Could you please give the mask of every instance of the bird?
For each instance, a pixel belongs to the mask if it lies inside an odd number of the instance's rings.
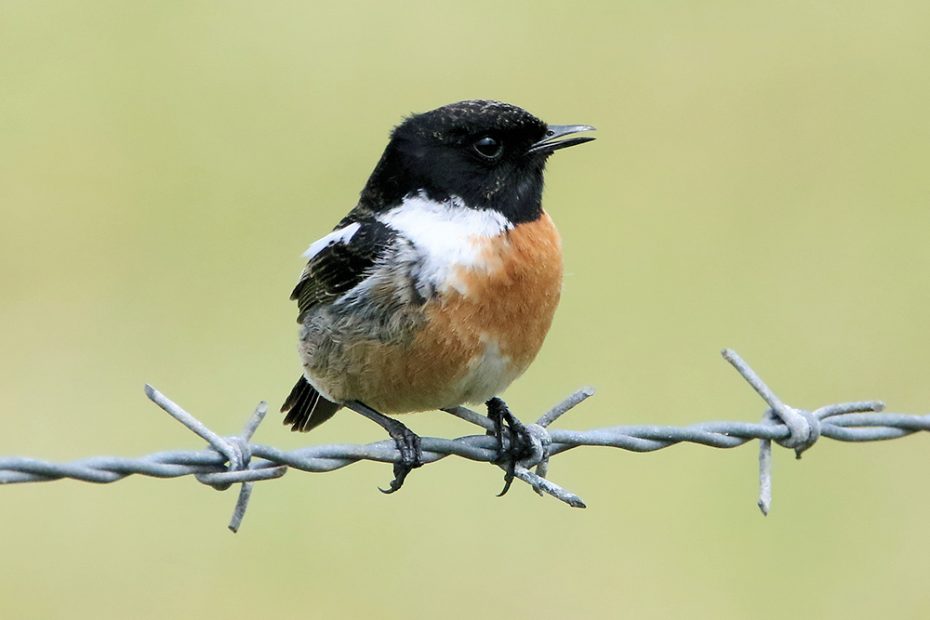
[[[543,344],[561,295],[563,268],[560,234],[542,205],[545,164],[553,152],[595,139],[577,134],[595,130],[590,125],[550,125],[516,105],[490,100],[465,100],[406,117],[391,131],[389,142],[361,192],[356,206],[327,234],[311,244],[303,256],[308,260],[290,296],[298,305],[298,348],[303,371],[283,405],[284,423],[296,431],[311,431],[346,406],[381,425],[395,442],[400,453],[387,494],[400,488],[410,470],[421,465],[420,438],[392,415],[445,409],[469,403],[485,403],[494,425],[500,461],[507,460],[504,494],[513,478],[513,467],[528,444],[528,433],[499,395],[528,368]],[[503,444],[504,421],[508,432],[509,450]]]

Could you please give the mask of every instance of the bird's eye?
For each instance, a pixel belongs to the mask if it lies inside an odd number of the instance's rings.
[[[503,151],[503,144],[496,139],[490,136],[483,136],[476,141],[473,145],[474,150],[485,159],[492,160],[499,158]]]

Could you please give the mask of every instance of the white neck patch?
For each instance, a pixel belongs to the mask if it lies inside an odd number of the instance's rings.
[[[431,200],[421,193],[407,198],[398,206],[378,216],[379,220],[394,229],[413,244],[421,266],[415,275],[418,289],[423,294],[431,288],[442,290],[450,287],[467,294],[464,283],[457,281],[454,271],[458,268],[481,268],[483,264],[481,240],[495,237],[512,228],[513,224],[500,212],[492,209],[473,209],[466,206],[461,198],[454,196],[443,202]]]

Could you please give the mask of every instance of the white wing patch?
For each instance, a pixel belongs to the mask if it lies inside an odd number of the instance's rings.
[[[360,227],[360,223],[356,222],[332,232],[311,244],[303,255],[306,259],[310,260],[325,248],[337,244],[348,244]]]
[[[418,289],[422,293],[432,288],[441,290],[453,288],[464,294],[466,286],[454,277],[454,270],[459,267],[481,268],[483,260],[481,244],[476,241],[495,237],[512,228],[512,224],[501,212],[490,209],[475,209],[467,207],[462,199],[454,196],[443,202],[431,200],[422,193],[407,198],[398,206],[379,216],[379,220],[391,227],[412,243],[421,263],[421,269],[415,274]]]

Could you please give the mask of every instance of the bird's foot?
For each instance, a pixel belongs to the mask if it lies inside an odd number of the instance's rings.
[[[486,402],[488,416],[493,422],[495,427],[493,433],[497,440],[498,455],[495,462],[499,464],[506,464],[503,489],[497,496],[504,496],[509,490],[515,475],[515,470],[517,463],[532,454],[532,443],[531,436],[525,425],[513,415],[504,401],[498,397],[494,397]],[[506,422],[508,437],[508,446],[504,448],[504,422]]]
[[[386,430],[394,441],[401,457],[399,461],[395,462],[393,468],[394,478],[387,489],[378,488],[385,494],[393,493],[402,487],[406,477],[412,469],[422,466],[422,454],[420,437],[399,421],[381,414],[365,404],[358,401],[350,401],[344,404],[356,412],[373,421]]]
[[[412,469],[422,466],[422,454],[420,437],[400,422],[393,421],[397,423],[395,429],[387,429],[401,455],[401,460],[394,463],[393,469],[394,477],[387,490],[379,487],[380,491],[386,494],[391,494],[401,488],[407,476]]]

